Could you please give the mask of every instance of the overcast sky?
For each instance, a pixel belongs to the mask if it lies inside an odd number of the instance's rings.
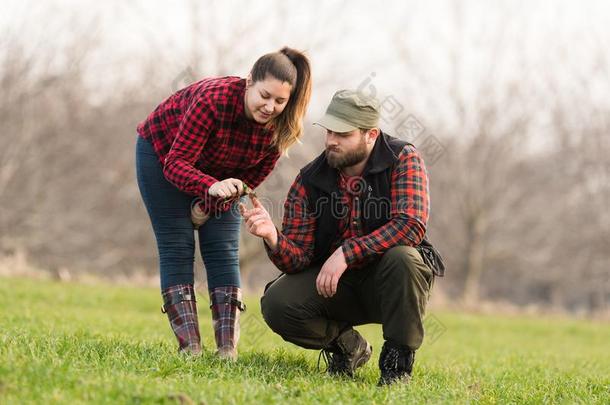
[[[358,86],[371,77],[381,96],[395,95],[412,110],[429,117],[437,112],[434,101],[443,97],[453,80],[467,98],[476,96],[477,86],[496,61],[492,79],[500,85],[517,77],[536,94],[551,76],[567,93],[582,85],[582,76],[594,83],[587,96],[592,103],[608,102],[610,86],[607,65],[604,75],[592,77],[589,73],[595,64],[606,63],[610,40],[610,1],[547,1],[346,1],[212,1],[110,0],[104,1],[48,0],[43,2],[27,0],[3,0],[0,16],[0,48],[18,39],[30,45],[33,53],[55,50],[84,36],[95,41],[95,53],[90,60],[89,79],[95,88],[108,91],[116,79],[141,75],[142,61],[156,60],[167,73],[168,82],[194,64],[190,58],[193,49],[197,49],[203,62],[196,76],[224,74],[245,75],[256,57],[285,45],[307,50],[312,60],[316,82],[312,103],[313,115],[319,114],[335,89]],[[59,52],[43,69],[61,68],[67,62]],[[212,46],[220,43],[230,48],[221,53]],[[200,30],[199,40],[193,38],[194,28]],[[409,61],[410,70],[405,69],[405,60]],[[242,27],[246,33],[236,37]]]

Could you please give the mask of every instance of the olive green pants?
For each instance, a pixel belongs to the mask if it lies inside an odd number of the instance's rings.
[[[325,298],[318,294],[315,283],[321,266],[307,268],[300,273],[284,275],[268,286],[261,300],[261,306],[263,317],[270,328],[285,340],[305,348],[316,349],[329,348],[340,333],[353,326],[372,323],[382,324],[384,339],[408,347],[412,350],[419,348],[424,336],[423,320],[430,291],[434,282],[434,274],[424,263],[418,251],[414,248],[406,246],[399,246],[390,249],[374,264],[364,268],[347,270],[340,279],[336,294],[330,298]]]

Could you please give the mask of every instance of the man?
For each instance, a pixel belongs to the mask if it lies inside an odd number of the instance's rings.
[[[261,300],[263,316],[270,328],[288,341],[305,348],[322,349],[329,364],[329,373],[350,376],[371,357],[372,347],[352,326],[370,323],[381,323],[385,341],[379,359],[380,375],[379,386],[408,380],[412,372],[415,353],[422,343],[424,310],[434,281],[434,274],[416,248],[424,239],[429,208],[428,181],[424,163],[413,145],[385,134],[379,128],[379,101],[352,90],[341,90],[334,95],[325,115],[317,124],[326,129],[326,151],[299,172],[286,199],[282,231],[278,231],[264,207],[253,197],[253,209],[241,207],[249,232],[264,239],[266,250],[271,260],[285,274],[268,286]]]

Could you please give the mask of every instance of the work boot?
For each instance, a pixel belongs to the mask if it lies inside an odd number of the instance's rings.
[[[240,329],[239,322],[240,312],[245,311],[246,307],[241,300],[242,296],[240,288],[234,286],[216,287],[210,291],[210,306],[212,314],[213,326],[217,348],[217,355],[221,358],[235,361],[237,358],[237,346],[240,334]]]
[[[397,382],[408,383],[411,377],[415,356],[415,351],[411,350],[407,347],[394,344],[390,342],[386,341],[383,346],[379,359],[379,367],[381,372],[381,376],[377,386],[389,385]]]
[[[323,349],[321,353],[328,365],[328,373],[332,375],[344,375],[352,378],[356,369],[362,366],[370,359],[372,352],[372,346],[355,330],[350,328],[339,335],[329,348]]]
[[[167,314],[171,327],[179,343],[179,351],[195,355],[199,355],[201,351],[200,338],[195,293],[193,285],[189,284],[180,284],[164,289],[162,293],[164,304],[161,311]]]

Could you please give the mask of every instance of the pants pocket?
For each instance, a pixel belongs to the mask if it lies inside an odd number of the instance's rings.
[[[417,263],[417,267],[421,272],[425,279],[428,285],[428,296],[434,284],[435,278],[433,270],[426,264],[420,252],[415,248],[413,248],[408,250],[411,256]]]

